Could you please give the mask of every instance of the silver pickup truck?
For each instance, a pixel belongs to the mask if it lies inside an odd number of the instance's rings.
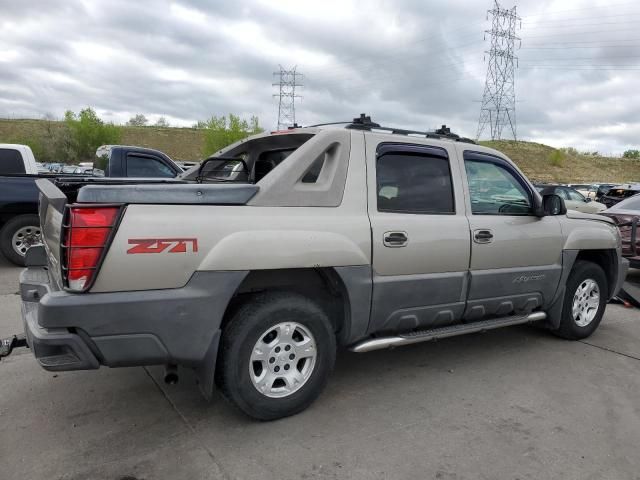
[[[168,380],[176,380],[176,366],[195,369],[201,391],[209,398],[217,384],[230,401],[253,418],[269,420],[301,412],[319,395],[333,367],[337,347],[366,352],[536,321],[567,340],[589,337],[599,325],[608,300],[617,292],[627,272],[617,228],[608,218],[567,211],[560,196],[541,196],[519,169],[503,154],[461,138],[443,129],[428,133],[384,128],[362,117],[344,126],[300,128],[254,136],[229,146],[173,183],[129,185],[95,183],[80,188],[73,202],[49,180],[39,180],[41,224],[45,246],[30,249],[20,283],[26,339],[39,363],[49,371],[166,364]]]

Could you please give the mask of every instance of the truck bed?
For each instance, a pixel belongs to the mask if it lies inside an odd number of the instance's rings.
[[[77,179],[68,177],[56,179],[54,183],[67,197],[70,202],[95,203],[172,204],[242,205],[248,202],[259,190],[258,186],[251,184],[202,184],[190,181],[176,179],[112,178],[87,178]]]

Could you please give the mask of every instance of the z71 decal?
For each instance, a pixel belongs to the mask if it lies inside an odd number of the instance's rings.
[[[163,238],[161,239],[129,239],[128,243],[133,246],[127,250],[127,254],[135,254],[158,253],[166,252],[171,253],[185,253],[189,252],[194,253],[198,252],[197,238]]]

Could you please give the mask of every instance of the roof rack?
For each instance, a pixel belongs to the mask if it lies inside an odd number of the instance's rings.
[[[428,138],[443,139],[443,138],[461,142],[476,144],[476,142],[471,139],[463,137],[451,132],[451,129],[444,124],[440,128],[433,131],[422,131],[401,129],[392,127],[385,127],[372,121],[370,116],[363,113],[358,117],[354,118],[352,122],[337,122],[334,124],[347,123],[345,128],[349,129],[364,130],[368,131],[377,130],[381,130],[389,132],[393,134],[408,135],[420,135]]]

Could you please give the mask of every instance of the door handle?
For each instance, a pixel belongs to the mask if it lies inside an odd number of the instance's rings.
[[[383,242],[384,246],[389,247],[403,247],[407,245],[408,241],[408,236],[406,232],[402,231],[392,231],[383,233]]]
[[[475,230],[474,233],[474,241],[477,243],[488,243],[492,242],[493,238],[493,234],[491,230],[485,229],[481,229],[479,230]]]

